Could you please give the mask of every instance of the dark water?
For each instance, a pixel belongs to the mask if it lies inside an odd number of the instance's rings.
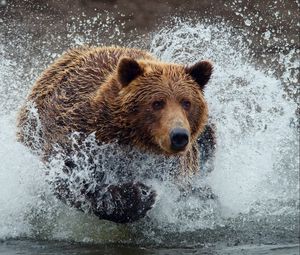
[[[196,254],[209,255],[237,255],[241,254],[246,255],[261,255],[265,254],[280,255],[295,255],[299,254],[299,245],[293,245],[289,244],[285,245],[252,245],[233,247],[218,247],[186,248],[154,248],[132,247],[113,245],[99,245],[77,244],[58,242],[51,242],[47,241],[43,242],[33,241],[12,240],[8,241],[5,241],[0,244],[0,254],[11,255],[19,254],[22,255],[58,255],[62,254],[69,255],[109,255],[113,254],[118,255],[192,255]]]

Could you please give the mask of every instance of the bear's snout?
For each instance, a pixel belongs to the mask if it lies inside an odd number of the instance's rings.
[[[187,129],[181,128],[174,128],[170,133],[171,149],[175,151],[180,151],[184,150],[189,142],[189,133]]]

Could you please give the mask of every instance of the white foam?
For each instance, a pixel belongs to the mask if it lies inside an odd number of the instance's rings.
[[[40,189],[43,184],[42,178],[42,172],[39,171],[40,164],[38,159],[33,155],[22,145],[16,142],[15,133],[15,124],[14,115],[10,116],[2,115],[0,121],[0,157],[1,161],[0,166],[0,218],[0,237],[2,238],[8,236],[17,237],[21,235],[29,233],[29,226],[27,221],[25,218],[26,214],[29,213],[28,209],[35,204]]]
[[[208,228],[213,229],[228,223],[227,219],[246,215],[251,217],[277,215],[297,214],[297,202],[299,197],[298,166],[299,145],[297,137],[295,109],[296,105],[292,100],[286,101],[282,81],[269,74],[274,72],[266,67],[260,67],[251,62],[251,51],[244,43],[243,37],[226,25],[210,25],[202,23],[194,24],[177,20],[177,25],[157,32],[152,39],[150,50],[163,60],[187,64],[203,59],[211,59],[214,63],[215,69],[214,74],[205,91],[212,118],[217,127],[217,148],[214,171],[206,177],[196,176],[192,188],[202,188],[209,184],[219,200],[203,200],[199,194],[191,193],[184,197],[176,186],[167,181],[147,180],[158,192],[158,200],[148,219],[134,224],[129,229],[100,221],[95,217],[84,214],[66,206],[52,196],[45,181],[43,167],[36,156],[32,155],[26,148],[15,141],[15,110],[9,110],[0,114],[0,239],[20,236],[79,241],[90,241],[103,242],[119,240],[130,240],[132,231],[141,231],[148,239],[158,243],[162,242],[164,234],[172,232],[196,231]],[[24,84],[13,75],[15,69],[11,67],[11,60],[3,59],[0,63],[0,74],[1,98],[8,98],[3,104],[8,110],[14,104],[20,105],[26,88],[30,84]],[[118,165],[127,164],[116,158],[116,154],[109,153],[110,148],[103,146],[100,151],[107,161],[101,167],[105,169],[112,166],[108,162]],[[131,161],[132,167],[140,167],[145,170],[153,168],[155,160],[139,155],[143,160]],[[290,57],[285,56],[282,64],[288,67],[296,65],[292,60],[295,54],[291,52]],[[24,88],[17,91],[8,86],[15,83]],[[287,82],[289,75],[287,71],[282,79]],[[161,165],[159,169],[165,169],[165,165]],[[156,233],[163,231],[161,236]],[[119,159],[125,156],[121,153]]]

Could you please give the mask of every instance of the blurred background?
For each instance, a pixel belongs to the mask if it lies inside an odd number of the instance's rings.
[[[150,1],[138,0],[37,0],[0,0],[0,26],[21,27],[20,33],[31,34],[34,44],[38,44],[46,40],[49,40],[51,35],[66,35],[70,31],[67,31],[77,19],[83,16],[88,17],[94,17],[101,15],[100,19],[91,26],[91,33],[99,30],[99,24],[104,24],[109,21],[106,14],[117,23],[124,24],[117,29],[128,38],[146,34],[154,31],[161,27],[164,22],[169,21],[171,17],[189,17],[196,21],[208,19],[212,22],[217,22],[221,20],[227,21],[236,28],[248,27],[253,34],[253,38],[254,42],[252,46],[257,48],[258,52],[264,51],[273,52],[283,45],[287,40],[290,47],[299,48],[299,1],[295,0],[279,0],[275,1],[271,0],[262,1],[256,0],[241,1],[235,0],[178,0],[160,1],[156,0]],[[266,41],[261,40],[261,35],[268,31],[272,31],[272,36],[265,35]],[[4,37],[9,40],[11,31],[6,31]],[[62,37],[67,45],[69,41]],[[273,41],[272,38],[278,38]]]
[[[299,34],[300,30],[299,9],[300,4],[298,0],[269,0],[265,1],[253,0],[171,0],[167,1],[121,0],[0,0],[0,45],[5,45],[5,49],[0,53],[4,58],[17,60],[21,62],[24,70],[22,74],[18,73],[22,80],[31,81],[40,72],[55,58],[68,48],[84,44],[95,45],[109,45],[114,44],[124,46],[131,46],[149,49],[153,36],[163,28],[172,27],[180,21],[186,21],[192,24],[196,23],[221,25],[230,27],[234,29],[233,34],[242,35],[251,52],[252,62],[268,66],[275,71],[275,75],[279,78],[287,71],[287,66],[280,64],[284,55],[290,54],[293,61],[300,47]],[[297,85],[297,80],[289,79],[288,84],[284,81],[285,90],[293,97],[289,91],[293,91]],[[288,68],[293,77],[297,76],[298,62],[294,62]],[[31,75],[34,67],[35,75]]]

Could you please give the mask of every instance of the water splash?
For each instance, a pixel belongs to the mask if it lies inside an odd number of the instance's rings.
[[[299,143],[297,138],[296,103],[288,96],[297,92],[284,90],[283,83],[298,82],[290,68],[297,66],[296,51],[292,49],[288,54],[279,56],[285,69],[282,79],[277,78],[270,67],[258,65],[249,46],[242,33],[223,23],[216,25],[205,23],[191,23],[177,19],[174,26],[166,27],[155,33],[150,43],[150,51],[163,60],[186,64],[190,64],[200,59],[212,59],[215,67],[214,75],[205,92],[209,106],[212,120],[216,124],[218,146],[214,164],[215,168],[212,173],[194,178],[190,192],[182,193],[179,188],[166,178],[148,178],[147,183],[151,184],[158,192],[160,198],[146,219],[128,226],[122,226],[100,221],[94,216],[84,214],[66,206],[54,198],[45,179],[44,168],[37,158],[15,140],[15,111],[36,73],[24,83],[18,74],[23,73],[23,67],[4,53],[6,45],[1,45],[0,88],[1,106],[6,110],[1,113],[0,132],[0,156],[2,162],[0,166],[0,239],[15,237],[27,237],[51,240],[55,239],[88,242],[124,242],[160,245],[192,246],[205,242],[229,242],[255,240],[268,242],[273,241],[282,233],[287,241],[295,241],[297,230],[297,212],[299,208],[298,158],[299,152]],[[155,170],[162,173],[172,164],[157,158],[146,157],[136,152],[131,157],[130,162],[119,160],[125,158],[124,151],[119,151],[113,146],[105,145],[99,149],[103,169],[106,170],[132,163],[132,169]],[[72,38],[78,38],[73,42],[80,45],[88,35],[76,37],[76,26],[72,26]],[[75,155],[78,161],[87,168],[84,147],[81,155]],[[59,172],[60,158],[52,162],[54,170]],[[213,190],[219,199],[207,199]],[[36,65],[42,65],[47,61],[37,60]]]

